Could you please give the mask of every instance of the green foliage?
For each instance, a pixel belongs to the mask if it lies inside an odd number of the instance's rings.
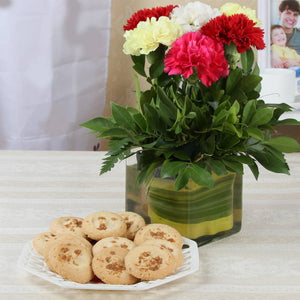
[[[268,104],[259,99],[260,83],[261,79],[258,67],[254,62],[254,55],[252,49],[248,50],[240,55],[241,67],[234,65],[237,56],[231,56],[231,73],[225,78],[221,78],[207,88],[198,80],[197,73],[185,79],[178,75],[170,76],[163,72],[163,63],[166,47],[161,45],[157,50],[148,55],[132,56],[134,70],[141,76],[145,77],[150,86],[149,90],[141,91],[137,75],[134,75],[138,108],[125,107],[112,103],[112,118],[96,118],[80,124],[96,133],[98,138],[110,138],[109,150],[101,168],[101,174],[111,170],[118,161],[137,154],[139,172],[138,183],[149,181],[158,169],[163,178],[171,177],[175,178],[175,188],[179,190],[185,186],[189,180],[209,188],[213,186],[213,173],[224,176],[227,172],[244,173],[244,165],[248,166],[257,179],[259,175],[257,162],[270,171],[288,174],[289,170],[283,154],[300,150],[300,146],[294,139],[286,137],[271,138],[275,126],[284,125],[300,125],[298,121],[291,119],[282,120],[282,114],[292,109],[286,104]],[[150,66],[147,74],[145,70],[146,60]]]

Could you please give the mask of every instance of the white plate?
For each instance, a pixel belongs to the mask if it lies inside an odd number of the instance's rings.
[[[99,283],[90,283],[82,284],[70,281],[63,278],[59,275],[50,271],[43,258],[43,257],[36,252],[32,245],[32,241],[28,242],[24,247],[18,262],[18,266],[22,269],[43,279],[59,286],[67,288],[95,290],[144,290],[159,286],[183,277],[188,275],[198,270],[199,266],[199,261],[198,248],[196,242],[183,237],[184,244],[187,247],[183,249],[184,262],[174,273],[162,279],[151,281],[144,281],[131,285],[114,285]]]

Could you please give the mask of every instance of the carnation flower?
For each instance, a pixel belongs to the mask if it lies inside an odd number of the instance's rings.
[[[234,3],[230,2],[228,3],[227,3],[222,6],[221,5],[220,11],[226,15],[228,16],[229,15],[237,14],[239,10],[241,7],[238,3]]]
[[[232,42],[236,44],[237,50],[240,53],[244,52],[252,46],[256,47],[258,49],[264,49],[265,45],[263,39],[264,32],[261,28],[255,27],[255,23],[243,14],[236,14],[229,16],[223,15],[215,18],[201,28],[201,32],[223,43],[228,45]]]
[[[221,8],[220,7],[221,12],[228,16],[236,14],[243,14],[245,15],[257,25],[255,26],[259,26],[261,25],[261,21],[256,17],[256,11],[251,9],[244,6],[243,7],[236,3],[230,3],[232,2],[224,4]]]
[[[199,78],[205,86],[210,86],[212,82],[216,82],[221,76],[226,77],[229,73],[228,64],[225,58],[224,53],[223,44],[205,35],[198,31],[199,32],[188,32],[174,42],[171,48],[166,55],[165,62],[165,71],[170,75],[175,75],[180,74],[187,78],[189,77],[196,71]]]
[[[127,20],[127,24],[123,27],[124,31],[131,30],[135,29],[137,27],[138,23],[142,21],[146,21],[149,17],[150,20],[153,17],[157,19],[158,19],[162,16],[170,17],[169,16],[170,12],[178,5],[168,5],[170,6],[162,7],[157,7],[150,9],[146,9],[140,10],[133,14],[130,19]]]
[[[178,22],[183,28],[184,32],[195,31],[199,30],[199,29],[211,19],[222,14],[220,12],[218,9],[214,9],[210,6],[197,1],[194,2],[191,2],[184,6],[179,6],[174,8],[171,14],[170,13],[171,20]]]
[[[136,55],[137,56],[141,54],[148,54],[151,52],[156,50],[160,44],[170,46],[178,37],[182,35],[182,31],[180,25],[175,22],[173,22],[167,17],[160,17],[157,21],[155,17],[153,17],[143,22],[140,22],[134,30],[125,31],[124,36],[126,40],[123,47],[124,54]]]

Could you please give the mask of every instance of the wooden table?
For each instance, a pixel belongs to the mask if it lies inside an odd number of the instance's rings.
[[[300,299],[300,153],[287,155],[291,170],[291,176],[276,174],[263,170],[257,183],[247,168],[244,178],[243,223],[241,232],[235,235],[199,248],[200,268],[198,272],[162,286],[145,291],[93,291],[65,289],[45,281],[18,268],[17,262],[25,243],[33,239],[36,234],[48,230],[49,223],[56,217],[70,215],[83,217],[94,211],[105,210],[116,212],[124,210],[125,176],[125,164],[121,163],[109,173],[98,176],[103,152],[10,151],[9,151],[0,151],[0,229],[1,233],[0,246],[0,299],[32,299],[142,299],[205,299],[240,299]]]

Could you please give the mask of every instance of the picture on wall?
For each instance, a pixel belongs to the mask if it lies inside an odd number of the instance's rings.
[[[290,103],[300,102],[300,0],[258,0],[258,17],[261,21],[261,25],[265,32],[265,39],[266,48],[258,54],[258,63],[261,70],[262,82],[262,96],[265,101],[270,103],[276,101],[281,103],[283,98]]]
[[[294,69],[300,73],[300,4],[298,0],[270,0],[270,26],[269,30],[270,38],[270,55],[271,67],[276,68]]]

